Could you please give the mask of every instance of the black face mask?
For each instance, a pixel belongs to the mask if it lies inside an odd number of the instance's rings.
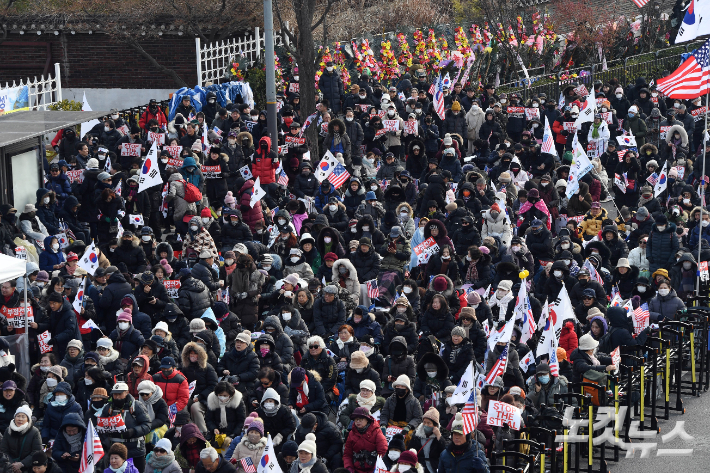
[[[267,144],[265,143],[261,143],[261,146],[260,144],[261,149],[267,149]]]
[[[91,404],[93,408],[97,410],[101,409],[105,406],[106,402],[105,400],[101,400],[99,401],[91,401]]]
[[[118,399],[114,398],[113,401],[113,406],[119,409],[123,408],[123,407],[125,404],[126,399]]]
[[[395,392],[397,396],[401,398],[405,396],[406,395],[408,390],[405,388],[395,388]]]

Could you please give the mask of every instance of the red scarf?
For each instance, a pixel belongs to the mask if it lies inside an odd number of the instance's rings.
[[[305,406],[309,404],[308,395],[309,394],[308,389],[308,377],[306,374],[304,382],[301,385],[297,387],[297,396],[296,405],[299,410]],[[305,385],[305,390],[303,389]]]
[[[542,212],[547,215],[546,225],[548,230],[551,230],[550,214],[548,209],[546,205],[542,199],[535,202],[535,207]],[[524,220],[523,214],[527,211],[533,207],[533,205],[530,201],[526,201],[520,208],[518,214],[519,215],[518,226],[519,228]]]

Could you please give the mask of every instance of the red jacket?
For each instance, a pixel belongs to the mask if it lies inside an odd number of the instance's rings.
[[[552,126],[552,130],[555,136],[555,142],[559,144],[566,144],[568,140],[568,136],[564,136],[561,131],[564,131],[564,127],[563,122],[570,121],[574,120],[566,120],[564,114],[554,121]]]
[[[353,428],[348,435],[344,448],[344,452],[343,459],[345,468],[351,472],[360,473],[372,473],[374,469],[375,465],[366,465],[354,460],[354,454],[364,451],[369,453],[376,451],[378,455],[383,456],[387,453],[388,445],[386,438],[382,432],[378,421],[373,420],[364,434],[359,433],[357,429]]]
[[[570,354],[576,349],[578,348],[578,339],[575,330],[575,324],[571,321],[567,321],[562,328],[559,343],[559,347],[564,348],[567,353]]]
[[[257,201],[253,208],[250,205],[252,192],[254,185],[254,181],[248,180],[243,185],[240,190],[241,197],[240,200],[240,209],[242,213],[242,219],[249,227],[252,232],[254,232],[256,223],[260,222],[264,223],[263,215],[260,201]]]
[[[275,175],[275,171],[279,166],[279,161],[277,153],[271,150],[271,139],[268,137],[261,137],[254,153],[254,160],[252,166],[252,173],[255,181],[258,176],[260,179],[260,183],[262,186],[276,182]],[[262,143],[266,143],[267,147],[265,153],[261,148]]]
[[[163,374],[162,371],[153,375],[153,380],[154,384],[162,389],[163,393],[163,397],[167,404],[169,406],[175,403],[177,404],[177,411],[180,411],[187,406],[189,399],[189,389],[187,380],[183,374],[175,368],[170,376],[166,379]]]
[[[150,365],[150,362],[147,356],[143,355],[140,355],[136,358],[141,358],[144,362],[143,368],[141,372],[137,377],[132,370],[128,373],[127,382],[129,388],[129,392],[135,399],[140,399],[140,397],[137,388],[141,381],[148,380],[152,381],[153,380],[152,376],[148,373]]]
[[[146,131],[149,131],[147,127],[148,123],[151,119],[155,119],[157,121],[159,126],[165,128],[167,125],[167,119],[165,115],[159,106],[157,109],[157,114],[151,113],[149,108],[147,108],[140,118],[139,123],[140,128]]]

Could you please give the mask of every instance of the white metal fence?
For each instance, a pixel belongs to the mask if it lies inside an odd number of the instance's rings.
[[[27,87],[27,99],[29,110],[48,110],[50,106],[62,100],[60,63],[54,63],[54,75],[49,74],[46,78],[43,74],[39,79],[35,76],[34,79],[27,78],[18,82],[13,81],[12,84],[6,82],[4,86],[0,86],[0,92],[18,88],[18,94],[22,93],[21,88]]]
[[[203,45],[199,37],[195,39],[197,64],[198,85],[203,86],[208,82],[217,83],[228,80],[225,73],[235,59],[239,62],[247,61],[249,68],[264,58],[264,45],[265,37],[263,32],[259,27],[255,27],[254,32],[243,37],[217,41]],[[289,43],[288,37],[280,32],[274,31],[274,45],[283,46]],[[288,21],[285,26],[288,28]]]

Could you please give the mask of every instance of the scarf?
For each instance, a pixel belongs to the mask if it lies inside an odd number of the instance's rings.
[[[597,359],[595,355],[589,355],[593,366],[599,366],[600,364],[599,360]]]
[[[297,387],[297,395],[296,404],[299,409],[309,404],[308,396],[309,392],[308,381],[308,377],[306,374],[304,382],[301,385]]]
[[[308,463],[301,463],[297,460],[293,462],[289,473],[306,473],[310,472],[311,467],[317,462],[317,458],[314,454],[312,458]]]
[[[66,439],[70,446],[72,453],[82,451],[84,438],[84,434],[80,431],[74,435],[68,435],[65,429],[63,433],[64,438]]]
[[[232,288],[234,292],[248,292],[249,288],[249,283],[250,271],[247,269],[240,268],[233,273],[232,282]]]
[[[362,397],[360,393],[358,393],[356,399],[359,407],[366,407],[371,413],[376,401],[376,397],[374,393],[368,398],[367,399]]]
[[[550,214],[546,204],[545,204],[543,200],[538,200],[534,205],[534,207],[542,212],[548,217],[546,220],[546,226],[548,230],[551,230]],[[523,214],[532,208],[533,204],[529,201],[526,201],[520,208],[518,214],[519,215],[518,228],[524,220]]]
[[[340,350],[342,350],[345,344],[346,343],[351,343],[353,340],[352,334],[347,341],[342,341],[339,337],[336,341],[336,345],[337,344]]]
[[[154,473],[161,473],[161,471],[167,467],[175,460],[175,456],[173,452],[168,450],[165,455],[158,456],[153,453],[145,460],[147,464],[154,469]]]
[[[23,425],[22,427],[18,427],[15,423],[13,418],[10,424],[10,426],[11,430],[19,433],[22,434],[26,433],[32,425],[32,422],[28,422]]]
[[[109,465],[109,469],[114,473],[124,473],[125,469],[126,470],[128,463],[128,461],[124,461],[124,462],[121,467],[120,467],[117,469],[115,469]]]
[[[225,264],[224,268],[227,276],[231,275],[232,273],[236,268],[236,262],[231,265],[232,266],[226,266]]]
[[[599,134],[599,129],[601,125],[601,123],[597,124],[592,124],[592,138],[594,139],[598,139],[600,135]]]
[[[475,282],[477,282],[479,278],[478,272],[477,265],[478,260],[470,262],[468,270],[466,277],[466,281]]]
[[[152,423],[155,419],[155,415],[154,411],[153,406],[157,401],[163,397],[162,389],[158,386],[156,386],[156,389],[147,400],[142,401],[145,407],[150,420]]]
[[[220,410],[220,421],[219,428],[223,429],[227,428],[228,425],[226,411],[226,407],[229,403],[232,400],[233,396],[229,398],[228,398],[226,402],[223,403],[218,397],[218,402]]]

